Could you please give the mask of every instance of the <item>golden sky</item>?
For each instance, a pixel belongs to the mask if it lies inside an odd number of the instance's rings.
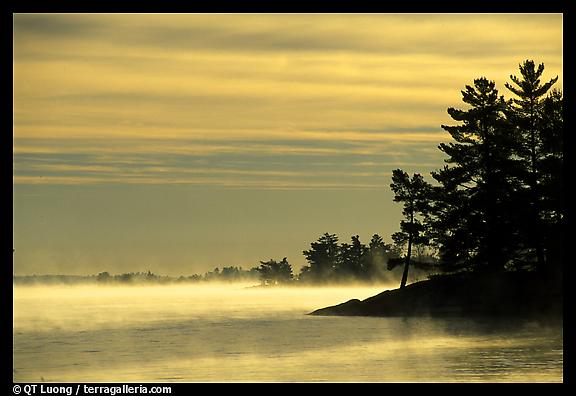
[[[503,85],[526,58],[546,63],[545,79],[560,76],[556,88],[562,88],[562,14],[14,14],[14,127],[15,243],[33,252],[31,234],[23,232],[24,207],[66,217],[79,216],[74,210],[66,212],[59,206],[45,207],[47,200],[18,200],[20,190],[30,197],[50,191],[62,200],[70,199],[71,190],[84,194],[96,187],[102,194],[124,188],[127,195],[146,186],[163,189],[168,200],[186,189],[207,189],[208,202],[219,194],[242,194],[236,190],[263,190],[292,191],[291,211],[309,205],[311,190],[341,198],[339,208],[347,208],[351,191],[362,191],[384,225],[355,228],[354,216],[335,227],[344,231],[343,240],[358,232],[366,243],[374,231],[388,238],[397,226],[400,208],[380,202],[392,199],[387,189],[394,167],[425,174],[442,166],[443,157],[436,146],[449,138],[439,125],[452,123],[445,109],[461,106],[460,90],[481,75],[496,81],[501,94],[511,97]],[[302,223],[303,239],[298,245],[276,253],[302,263],[301,250],[329,226],[327,214]],[[234,255],[218,257],[221,265],[237,265],[260,257],[259,253],[238,248]],[[207,257],[197,266],[214,267],[207,251],[171,250],[171,257]],[[99,270],[109,258],[97,260],[79,246],[77,253]],[[33,242],[50,252],[65,248],[53,242],[49,247],[37,233]],[[159,260],[148,263],[159,271],[180,272],[178,265],[168,270]],[[137,226],[129,219],[115,225],[117,233]],[[16,268],[35,268],[30,257],[17,260]],[[218,235],[205,235],[205,246],[227,233],[225,225]],[[273,205],[248,199],[244,210],[250,211],[251,205]],[[123,261],[136,262],[141,255],[126,253]],[[214,211],[210,221],[220,221],[221,208]],[[97,205],[87,197],[83,209]],[[275,213],[278,228],[286,219]],[[105,227],[94,229],[93,237],[101,235]],[[279,241],[269,241],[268,246],[285,246]],[[134,200],[122,194],[124,206]],[[27,218],[27,228],[35,229],[33,220]],[[154,212],[162,203],[150,203]],[[163,235],[154,235],[154,241],[163,241]],[[234,207],[234,201],[221,204]]]

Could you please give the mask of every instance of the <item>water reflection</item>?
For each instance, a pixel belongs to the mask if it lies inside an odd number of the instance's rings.
[[[14,381],[38,381],[41,376],[48,381],[275,381],[393,381],[562,381],[562,329],[560,324],[546,324],[533,321],[503,321],[419,318],[359,318],[306,316],[311,310],[354,298],[365,298],[379,292],[381,288],[283,289],[260,289],[232,288],[228,285],[222,288],[170,288],[166,287],[86,289],[60,288],[47,295],[49,289],[15,290],[14,311]]]

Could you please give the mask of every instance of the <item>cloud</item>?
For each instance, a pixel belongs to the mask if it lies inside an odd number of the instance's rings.
[[[342,186],[353,185],[355,177],[376,186],[380,182],[377,164],[392,169],[399,166],[427,169],[436,161],[442,166],[437,144],[449,138],[439,125],[453,123],[445,109],[462,106],[459,90],[481,75],[495,80],[504,95],[503,83],[522,60],[530,56],[547,64],[546,73],[561,75],[558,87],[562,87],[562,14],[376,14],[178,14],[15,14],[14,19],[14,158],[16,183],[37,182],[40,175],[44,182],[179,183],[185,181],[226,185],[302,184],[332,185],[337,174]]]
[[[83,16],[77,15],[53,14],[14,14],[14,35],[16,39],[27,35],[56,37],[70,39],[76,38],[79,36],[93,36],[97,31],[102,29],[105,25],[97,19],[88,19]]]
[[[381,14],[377,15],[363,14],[225,14],[151,15],[147,14],[125,15],[91,15],[77,14],[61,15],[17,14],[15,18],[15,31],[18,36],[42,35],[48,38],[57,37],[70,40],[91,36],[95,40],[118,46],[187,51],[201,50],[277,53],[286,52],[357,52],[411,54],[442,54],[446,56],[492,56],[524,51],[536,44],[542,47],[557,49],[558,43],[549,43],[545,46],[541,46],[557,33],[562,19],[562,14],[507,15],[489,14],[455,14],[451,15],[433,14]],[[533,33],[533,29],[540,30],[531,42],[524,41],[523,36]]]
[[[377,188],[386,184],[390,170],[400,165],[412,168],[426,169],[438,162],[439,152],[429,151],[434,146],[427,141],[401,141],[400,145],[393,141],[329,141],[308,139],[300,140],[189,141],[158,139],[141,140],[137,143],[129,139],[112,144],[104,139],[89,140],[83,139],[70,140],[48,139],[41,141],[33,139],[16,139],[14,150],[14,182],[18,184],[118,184],[199,184],[232,187],[264,187],[268,184],[272,188],[337,188],[343,189],[356,186]],[[408,151],[419,152],[416,160],[405,153]],[[402,145],[411,145],[409,149]]]

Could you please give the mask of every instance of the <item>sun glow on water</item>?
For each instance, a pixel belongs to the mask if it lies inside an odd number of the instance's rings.
[[[88,286],[14,287],[14,381],[39,381],[148,382],[305,382],[309,381],[352,382],[376,382],[531,381],[562,382],[563,352],[562,329],[534,323],[472,321],[463,319],[335,317],[322,317],[305,315],[315,309],[356,298],[363,299],[381,292],[385,287],[310,287],[256,288],[251,285],[219,284],[215,285],[141,286]]]

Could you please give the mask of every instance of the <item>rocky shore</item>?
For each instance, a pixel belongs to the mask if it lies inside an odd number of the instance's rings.
[[[341,304],[316,310],[310,315],[341,316],[482,316],[497,317],[534,316],[561,319],[563,307],[562,282],[560,277],[545,276],[531,272],[520,273],[516,272],[505,272],[496,274],[474,274],[468,273],[438,276],[432,279],[411,284],[402,289],[389,290],[364,300],[353,299]]]

